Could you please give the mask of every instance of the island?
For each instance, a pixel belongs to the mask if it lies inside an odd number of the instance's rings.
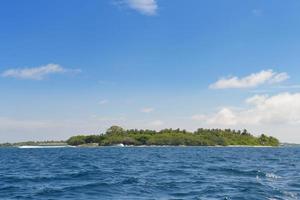
[[[245,128],[244,131],[227,129],[208,129],[200,128],[193,132],[179,129],[164,129],[159,131],[151,130],[144,130],[132,129],[126,130],[119,126],[111,126],[105,133],[96,135],[79,135],[71,137],[66,141],[67,144],[73,146],[112,146],[116,145],[125,146],[279,146],[279,140],[273,137],[262,134],[258,137],[251,135]]]
[[[86,135],[77,135],[71,137],[65,141],[33,141],[13,143],[4,143],[0,144],[0,147],[14,147],[27,148],[33,147],[37,148],[63,147],[88,147],[111,146],[249,146],[253,147],[257,146],[266,147],[275,147],[280,146],[279,140],[274,137],[263,134],[259,136],[255,136],[249,133],[246,129],[242,130],[220,129],[208,129],[200,128],[193,132],[180,129],[164,129],[159,131],[153,130],[130,129],[126,130],[119,126],[111,126],[105,133]]]

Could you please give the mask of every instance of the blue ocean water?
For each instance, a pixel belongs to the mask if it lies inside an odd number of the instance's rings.
[[[28,149],[6,148],[0,149],[0,199],[33,199],[44,200],[57,199],[61,200],[70,199],[82,200],[105,199],[199,199],[271,199],[278,199],[287,200],[300,198],[300,148],[238,148],[198,147],[128,147],[124,148],[112,147],[104,147],[102,148],[72,148],[50,149]]]

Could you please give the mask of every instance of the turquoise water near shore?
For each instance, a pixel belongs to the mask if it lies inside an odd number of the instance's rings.
[[[102,148],[71,148],[49,149],[30,149],[4,148],[0,149],[0,199],[83,199],[221,199],[278,199],[287,200],[300,198],[300,148],[282,148],[210,147],[104,147]]]

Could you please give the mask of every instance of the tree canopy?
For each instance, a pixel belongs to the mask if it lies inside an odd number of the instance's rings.
[[[193,132],[188,131],[179,129],[164,129],[159,131],[151,130],[147,130],[132,129],[126,130],[121,127],[117,126],[111,126],[104,134],[94,135],[88,135],[86,136],[82,135],[74,136],[68,139],[67,144],[76,146],[93,143],[97,143],[100,146],[107,146],[120,144],[129,145],[169,145],[176,146],[180,145],[193,146],[219,146],[238,145],[261,146],[278,146],[280,142],[276,138],[267,136],[264,134],[258,137],[252,136],[245,128],[243,131],[239,131],[228,129],[206,129],[200,128]]]

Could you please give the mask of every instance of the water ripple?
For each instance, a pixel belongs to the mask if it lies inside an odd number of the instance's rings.
[[[36,199],[40,200],[47,199],[76,199],[81,200],[92,199],[175,199],[224,199],[228,200],[235,199],[261,199],[292,200],[300,198],[300,157],[299,159],[300,148],[228,148],[184,147],[126,148],[112,148],[108,147],[91,149],[87,148],[46,149],[0,149],[0,199],[12,200],[17,199]]]

